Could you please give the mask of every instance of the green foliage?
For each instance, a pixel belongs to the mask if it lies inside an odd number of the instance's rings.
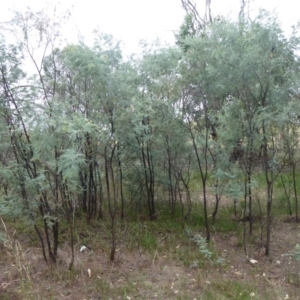
[[[276,19],[264,12],[253,20],[241,20],[237,22],[220,17],[201,29],[195,27],[194,15],[186,16],[177,36],[177,46],[163,47],[159,44],[145,45],[141,56],[124,60],[119,42],[109,35],[94,31],[94,45],[90,47],[82,41],[65,45],[56,44],[60,20],[52,20],[44,12],[34,13],[27,11],[24,15],[17,13],[11,25],[19,35],[19,44],[9,45],[2,36],[0,42],[0,126],[1,134],[0,153],[0,214],[12,218],[22,218],[40,232],[39,241],[46,240],[49,254],[57,248],[59,221],[72,231],[77,211],[85,212],[89,221],[97,216],[111,219],[112,245],[116,245],[114,230],[116,220],[134,216],[138,219],[146,216],[154,221],[158,218],[177,228],[186,222],[192,226],[206,227],[209,240],[210,216],[218,213],[218,208],[211,198],[219,199],[223,196],[232,200],[227,210],[223,209],[216,219],[213,229],[225,232],[235,230],[235,223],[227,220],[233,215],[232,202],[239,203],[238,214],[251,212],[265,214],[266,208],[252,208],[256,192],[268,187],[269,204],[273,194],[271,189],[282,190],[284,184],[276,178],[283,168],[287,169],[286,187],[294,192],[290,202],[296,213],[299,179],[296,172],[299,160],[299,115],[299,59],[297,51],[299,40],[295,33],[287,39]],[[209,261],[214,257],[203,238],[189,232],[191,239],[196,243],[201,255]],[[159,244],[152,232],[146,230],[140,240],[142,247],[155,250]],[[25,56],[30,57],[36,73],[29,77],[23,70]],[[45,54],[40,63],[34,55],[34,45]],[[278,193],[283,200],[287,195]],[[214,204],[208,206],[208,199]]]
[[[295,249],[291,252],[285,255],[288,256],[289,256],[297,260],[300,260],[300,245],[298,244],[293,248]]]
[[[157,243],[156,238],[152,233],[147,230],[144,230],[146,231],[142,233],[140,243],[143,248],[149,251],[149,250],[153,250],[157,248]]]
[[[206,239],[204,238],[199,234],[193,234],[191,228],[185,228],[185,232],[190,239],[197,245],[199,253],[200,253],[204,260],[209,262],[213,264],[222,264],[226,261],[224,259],[220,257],[216,257],[216,255],[209,249],[209,245]],[[190,267],[198,267],[198,262],[194,261]]]
[[[238,234],[241,230],[241,224],[235,219],[241,218],[242,216],[243,207],[243,203],[237,201],[236,206],[237,215],[235,218],[234,213],[234,203],[230,203],[225,207],[221,207],[223,208],[219,210],[217,222],[212,226],[213,230],[217,232],[230,233],[234,233]]]

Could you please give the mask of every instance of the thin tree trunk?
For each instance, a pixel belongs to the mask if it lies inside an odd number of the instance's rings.
[[[293,161],[292,166],[293,183],[294,192],[295,202],[295,214],[297,224],[299,222],[298,211],[298,201],[297,190],[296,173],[296,165]]]
[[[206,188],[207,172],[207,162],[205,162],[205,169],[203,170],[200,157],[198,151],[195,139],[195,137],[192,131],[191,125],[189,125],[189,129],[192,140],[194,150],[196,155],[198,166],[200,172],[202,184],[202,190],[204,209],[204,221],[206,229],[206,239],[208,243],[210,240],[210,231],[208,219],[207,206]],[[205,158],[206,159],[207,159],[206,155]],[[206,146],[207,148],[207,143]]]
[[[287,199],[288,207],[289,211],[289,215],[292,216],[292,209],[290,200],[290,196],[291,192],[289,187],[289,194],[288,191],[287,187],[283,179],[283,176],[280,176],[282,184],[284,189],[285,195]]]

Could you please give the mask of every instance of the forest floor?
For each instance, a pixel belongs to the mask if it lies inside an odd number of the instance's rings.
[[[199,245],[183,231],[180,225],[174,227],[174,222],[169,224],[154,222],[141,221],[137,224],[125,223],[119,224],[118,246],[115,262],[109,261],[109,224],[104,225],[96,222],[84,226],[76,233],[75,266],[74,271],[67,271],[70,260],[70,248],[68,242],[60,241],[57,266],[47,266],[42,257],[41,250],[29,231],[22,231],[12,223],[6,223],[9,242],[0,247],[0,299],[12,300],[17,299],[70,299],[74,300],[119,299],[198,299],[300,299],[300,262],[285,254],[292,252],[299,240],[300,226],[291,219],[273,220],[271,251],[270,257],[265,257],[263,242],[260,241],[260,230],[257,224],[253,235],[247,237],[247,247],[248,257],[244,254],[243,239],[243,223],[235,220],[227,222],[233,222],[234,230],[226,231],[212,230],[212,241],[207,250],[214,255],[209,259],[205,255],[205,251],[199,249]],[[80,246],[87,243],[92,247],[91,251],[79,252]],[[218,263],[218,258],[223,258],[223,263]],[[204,234],[193,230],[195,234]]]

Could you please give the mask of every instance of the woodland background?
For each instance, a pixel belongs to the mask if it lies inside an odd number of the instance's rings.
[[[240,245],[245,258],[249,258],[250,240],[262,243],[265,256],[272,257],[272,234],[278,219],[289,216],[289,222],[299,223],[299,113],[300,109],[299,72],[299,31],[296,25],[291,35],[285,36],[275,16],[263,10],[252,20],[247,15],[245,1],[241,1],[240,12],[235,21],[221,16],[212,18],[208,0],[205,15],[196,10],[194,1],[181,1],[187,14],[176,34],[176,45],[163,46],[158,42],[151,44],[144,43],[142,54],[123,59],[121,46],[112,36],[94,31],[94,46],[90,47],[81,40],[76,44],[63,44],[59,29],[69,16],[30,11],[18,12],[10,23],[1,25],[3,30],[9,31],[16,41],[11,45],[2,35],[0,41],[0,190],[0,215],[4,219],[0,238],[6,247],[11,240],[11,251],[16,251],[12,236],[8,228],[21,227],[23,232],[30,232],[43,260],[51,268],[60,261],[59,250],[61,245],[68,245],[66,270],[76,270],[76,254],[83,242],[93,243],[93,250],[98,243],[79,233],[86,226],[92,226],[92,231],[102,230],[104,225],[109,234],[105,254],[111,261],[115,261],[124,228],[132,226],[130,235],[139,234],[136,249],[140,249],[142,227],[157,222],[156,233],[148,233],[144,246],[150,248],[158,243],[155,235],[160,233],[160,226],[171,223],[197,245],[204,261],[223,261],[212,249],[214,242],[212,238],[219,232],[230,232],[240,237]],[[297,246],[293,256],[300,255]]]

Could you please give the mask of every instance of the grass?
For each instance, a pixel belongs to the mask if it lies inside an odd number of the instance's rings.
[[[214,231],[226,233],[236,233],[240,231],[241,227],[234,217],[234,212],[233,207],[229,206],[227,206],[220,210],[220,211],[217,216],[217,220],[213,226],[212,224],[212,228]]]
[[[243,300],[250,299],[262,299],[257,297],[260,295],[255,294],[256,289],[252,286],[245,283],[241,283],[237,281],[231,280],[225,280],[221,282],[214,282],[210,284],[209,288],[206,289],[206,293],[202,299],[239,299]]]
[[[110,220],[91,220],[88,224],[84,218],[75,218],[75,267],[72,272],[67,269],[70,252],[70,236],[68,224],[61,220],[60,231],[59,259],[57,265],[47,267],[41,258],[41,254],[34,237],[36,233],[20,220],[6,222],[6,234],[12,245],[6,243],[1,251],[0,262],[4,268],[0,281],[9,284],[0,293],[0,299],[98,299],[168,299],[283,299],[288,292],[290,299],[297,299],[299,284],[299,274],[293,270],[280,270],[279,278],[283,281],[273,281],[261,275],[270,271],[279,271],[274,261],[288,259],[279,255],[288,252],[287,243],[273,237],[274,244],[282,247],[281,252],[275,253],[272,262],[259,257],[259,264],[254,266],[247,261],[243,252],[242,223],[235,220],[232,204],[221,205],[216,222],[212,227],[212,240],[210,244],[198,242],[195,236],[205,236],[203,225],[203,208],[201,203],[194,203],[188,226],[193,236],[187,235],[184,229],[179,206],[171,217],[167,207],[162,205],[157,207],[159,219],[154,222],[147,221],[147,217],[126,215],[126,219],[117,221],[117,253],[115,262],[109,262],[110,244]],[[254,234],[247,237],[247,244],[250,255],[256,255],[260,231],[260,223],[256,221],[254,225]],[[78,252],[81,245],[90,246],[94,251],[83,253]],[[274,207],[280,207],[282,199],[276,195]],[[225,264],[217,263],[218,258],[226,258]],[[258,193],[263,206],[265,205],[262,193]],[[299,237],[290,235],[292,244]],[[255,214],[260,213],[256,205],[254,209]],[[91,277],[88,276],[87,269],[91,269]],[[280,222],[278,232],[284,227]],[[274,226],[281,221],[279,217]],[[15,239],[13,234],[16,230]]]

